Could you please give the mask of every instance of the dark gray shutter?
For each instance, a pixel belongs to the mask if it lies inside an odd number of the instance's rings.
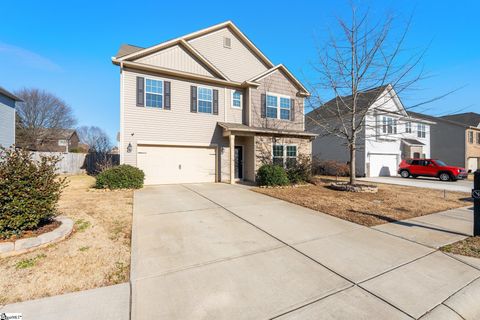
[[[196,113],[197,111],[197,87],[195,86],[191,86],[191,107],[190,111]]]
[[[291,99],[291,104],[290,119],[291,121],[295,121],[295,100],[293,99]]]
[[[144,90],[145,92],[144,85],[144,78],[142,77],[137,77],[136,86],[137,91],[136,96],[136,105],[142,107],[144,106]]]
[[[214,89],[213,90],[213,113],[214,115],[218,115],[218,90]]]
[[[261,94],[261,117],[264,118],[266,117],[266,94]]]
[[[171,108],[171,82],[169,81],[164,81],[164,109],[166,110],[170,110]]]

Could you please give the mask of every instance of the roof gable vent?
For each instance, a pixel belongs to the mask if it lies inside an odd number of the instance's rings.
[[[229,37],[224,37],[223,40],[223,45],[225,48],[229,48],[230,50],[231,46],[231,38]]]

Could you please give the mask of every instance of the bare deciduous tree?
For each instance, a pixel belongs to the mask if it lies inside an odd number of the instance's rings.
[[[31,148],[35,148],[44,141],[51,139],[56,130],[61,129],[67,129],[71,128],[76,124],[76,120],[74,116],[73,111],[63,100],[51,93],[35,88],[24,88],[14,93],[24,101],[16,107],[17,117],[17,143],[22,146]]]
[[[366,126],[374,126],[379,124],[367,123],[366,118],[369,111],[369,106],[376,102],[380,101],[380,107],[387,104],[399,94],[423,78],[423,71],[420,64],[426,50],[407,52],[403,50],[405,39],[409,28],[410,20],[400,32],[393,25],[394,18],[390,15],[382,16],[375,24],[370,23],[376,19],[367,11],[360,14],[356,7],[352,4],[350,20],[338,19],[339,32],[331,34],[325,46],[319,49],[318,62],[312,66],[319,76],[319,81],[311,85],[314,93],[309,103],[321,107],[317,109],[305,120],[321,129],[321,135],[330,135],[342,139],[349,152],[350,166],[350,184],[355,184],[356,162],[356,153],[360,131]],[[327,104],[320,98],[327,92],[333,93],[335,99]],[[379,90],[378,94],[365,95],[364,93]]]
[[[102,129],[96,126],[82,126],[76,129],[78,135],[81,142],[89,146],[89,152],[106,153],[111,151],[112,145],[109,137],[106,132]]]

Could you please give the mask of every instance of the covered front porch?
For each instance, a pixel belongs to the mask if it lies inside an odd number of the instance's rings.
[[[402,139],[402,158],[404,159],[409,158],[413,158],[417,159],[426,157],[426,153],[424,149],[425,144],[415,139]]]
[[[228,182],[233,185],[238,181],[244,181],[255,182],[257,169],[263,164],[272,162],[274,156],[273,145],[285,146],[289,146],[291,150],[295,149],[295,157],[301,154],[311,157],[311,142],[316,135],[308,132],[302,131],[252,127],[246,125],[235,123],[227,123],[219,122],[218,124],[223,130],[223,136],[228,139],[228,154],[223,154],[222,161],[223,165],[222,176],[228,176]],[[287,155],[286,148],[282,148],[282,155],[275,155],[276,158],[282,159],[288,156],[293,157],[293,155]],[[228,173],[224,171],[227,169]]]

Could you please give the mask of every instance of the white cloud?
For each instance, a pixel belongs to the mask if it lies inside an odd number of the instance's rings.
[[[51,60],[36,53],[23,48],[12,45],[6,43],[0,42],[0,60],[2,60],[2,64],[17,64],[28,67],[50,71],[62,71],[62,68]]]

